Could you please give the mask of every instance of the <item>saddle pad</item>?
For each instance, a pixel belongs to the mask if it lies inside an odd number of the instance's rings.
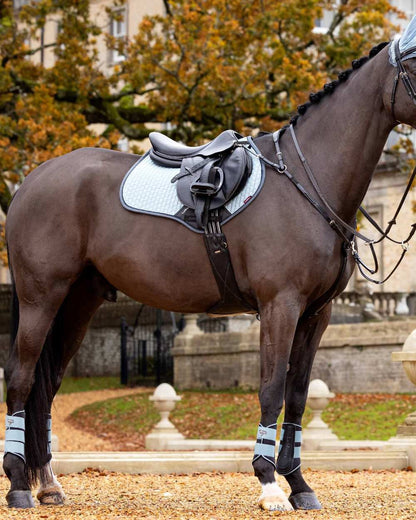
[[[195,232],[204,233],[199,229],[193,226],[191,222],[185,221],[183,216],[188,209],[182,204],[177,195],[177,188],[176,183],[172,183],[171,179],[180,172],[180,168],[174,168],[161,166],[155,163],[148,152],[139,159],[125,175],[120,190],[120,197],[121,203],[125,209],[135,212],[169,218],[176,220]],[[260,191],[264,182],[264,165],[257,156],[251,155],[253,165],[251,174],[242,190],[224,206],[227,210],[222,223],[223,225],[239,213],[253,201]],[[250,144],[245,146],[255,152],[259,152],[250,138]]]

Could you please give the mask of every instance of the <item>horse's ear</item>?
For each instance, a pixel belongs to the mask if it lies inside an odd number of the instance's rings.
[[[404,52],[409,49],[416,46],[416,14],[409,23],[400,39],[400,52]]]

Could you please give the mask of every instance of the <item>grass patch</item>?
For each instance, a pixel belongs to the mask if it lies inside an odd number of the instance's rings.
[[[260,414],[257,393],[251,392],[204,392],[191,391],[182,393],[182,400],[177,405],[170,417],[180,432],[188,438],[213,439],[255,439]],[[323,414],[324,419],[340,439],[355,440],[363,439],[386,440],[395,434],[397,426],[402,423],[407,415],[416,408],[416,395],[364,394],[342,394],[333,399]],[[107,400],[82,407],[72,414],[71,421],[80,428],[112,439],[116,442],[125,442],[129,438],[137,448],[144,446],[144,437],[158,420],[159,416],[149,399],[152,391],[146,393]],[[312,414],[307,408],[304,418],[304,426],[310,421]]]
[[[120,377],[108,377],[64,377],[63,381],[58,393],[63,394],[107,389],[122,388],[126,388],[120,384]]]
[[[340,439],[351,440],[360,440],[364,439],[375,440],[387,440],[396,434],[396,429],[416,407],[416,394],[345,394],[338,395],[329,405],[322,415],[323,420],[331,427],[333,431]]]

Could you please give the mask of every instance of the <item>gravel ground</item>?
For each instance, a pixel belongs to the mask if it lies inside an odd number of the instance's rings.
[[[310,512],[272,513],[262,511],[256,506],[260,488],[256,478],[249,474],[224,474],[220,473],[162,476],[128,475],[90,470],[80,474],[64,475],[58,477],[67,495],[66,505],[60,507],[40,506],[31,510],[11,510],[7,508],[5,496],[10,486],[6,477],[0,477],[0,518],[38,519],[43,518],[62,520],[79,519],[115,520],[120,519],[190,520],[195,519],[222,520],[266,518],[277,516],[282,519],[339,520],[414,520],[416,516],[416,474],[411,472],[386,471],[380,472],[336,472],[306,471],[305,475],[324,507],[323,511]],[[84,433],[68,424],[67,418],[76,408],[95,401],[144,391],[140,389],[122,389],[58,395],[53,410],[53,428],[59,439],[60,451],[114,450],[114,445],[103,437]],[[283,478],[279,482],[288,494],[289,490]],[[5,404],[0,404],[0,413],[6,413]]]
[[[185,520],[198,519],[214,520],[257,519],[277,516],[282,519],[335,520],[413,520],[416,516],[416,478],[413,472],[360,472],[354,473],[305,471],[306,478],[314,488],[324,507],[322,511],[307,512],[271,513],[262,511],[256,506],[259,488],[254,476],[246,474],[198,474],[183,476],[148,476],[102,473],[92,471],[59,477],[67,495],[67,503],[63,507],[39,506],[31,510],[9,510],[5,505],[5,496],[8,486],[6,478],[0,478],[0,518],[38,519],[43,518],[62,520],[77,519],[98,519],[102,520],[125,519]]]

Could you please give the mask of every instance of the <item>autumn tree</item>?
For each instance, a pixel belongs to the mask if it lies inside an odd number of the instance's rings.
[[[351,60],[367,52],[373,45],[390,37],[394,29],[386,16],[396,11],[387,0],[343,0],[338,3],[326,0],[264,0],[257,2],[245,0],[167,0],[168,16],[148,17],[143,20],[136,35],[125,50],[127,58],[122,65],[121,73],[125,82],[135,88],[137,78],[139,87],[143,80],[154,87],[146,96],[147,103],[158,116],[159,120],[172,123],[173,134],[190,143],[212,136],[225,128],[234,128],[244,133],[254,128],[272,129],[286,121],[311,91],[322,87],[323,83],[349,65]],[[316,30],[315,22],[323,17],[325,11],[332,14],[332,20],[327,31]]]
[[[371,46],[390,37],[394,29],[386,16],[395,11],[387,0],[341,0],[338,4],[327,0],[258,0],[164,0],[166,16],[145,17],[127,42],[110,35],[108,22],[114,6],[121,5],[123,0],[116,0],[99,20],[92,19],[90,0],[38,0],[15,10],[11,0],[3,0],[0,7],[0,205],[5,213],[11,194],[11,184],[18,182],[37,165],[47,159],[81,146],[114,146],[121,134],[133,140],[144,139],[156,123],[169,123],[170,134],[191,144],[211,137],[226,128],[234,128],[244,133],[259,129],[272,130],[285,122],[310,93],[348,65],[352,59],[368,52]],[[100,45],[124,55],[126,59],[109,69],[103,70],[99,50]],[[56,40],[45,45],[33,46],[42,30],[53,19],[58,27]],[[333,13],[327,32],[315,30],[315,22],[323,17],[324,11]],[[53,64],[46,66],[35,59],[45,48],[54,54]],[[90,125],[101,123],[99,132],[92,130]]]

